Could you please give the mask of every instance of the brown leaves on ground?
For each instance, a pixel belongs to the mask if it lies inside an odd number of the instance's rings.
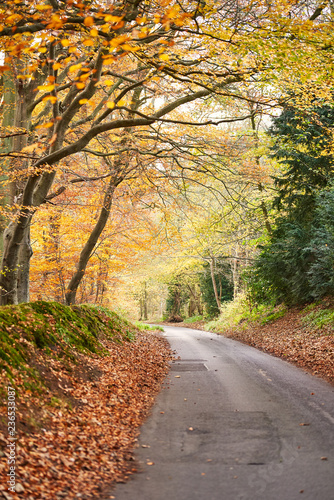
[[[0,474],[1,480],[0,497],[19,499],[81,499],[96,498],[107,484],[122,481],[136,469],[130,453],[136,441],[139,426],[146,417],[168,369],[171,352],[166,341],[153,333],[138,333],[136,341],[120,344],[110,341],[103,342],[110,354],[104,357],[81,356],[81,366],[64,367],[61,362],[56,360],[44,370],[49,380],[49,388],[53,384],[52,390],[44,394],[45,400],[23,389],[17,399],[17,412],[18,428],[16,452],[16,480],[19,493],[10,493],[7,488],[7,438],[6,429],[0,433]],[[57,398],[55,406],[49,406],[57,393],[62,399]],[[39,367],[43,371],[42,360],[38,359]],[[39,422],[31,422],[35,414]],[[63,399],[71,403],[72,409]],[[3,412],[2,421],[7,418]]]
[[[330,382],[334,384],[334,337],[333,332],[330,328],[326,327],[317,330],[303,324],[300,309],[295,308],[288,311],[285,316],[267,324],[263,325],[254,324],[245,328],[242,324],[235,328],[223,333],[224,335],[252,346],[297,364],[299,366],[309,370],[312,374],[320,376]]]

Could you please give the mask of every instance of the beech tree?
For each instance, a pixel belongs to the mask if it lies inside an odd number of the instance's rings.
[[[149,3],[139,0],[77,2],[73,0],[45,1],[2,2],[0,9],[0,41],[5,63],[1,66],[4,103],[7,107],[0,136],[8,142],[2,150],[3,168],[9,187],[6,192],[12,211],[5,231],[0,286],[2,304],[10,304],[29,300],[29,267],[31,255],[30,226],[32,218],[38,207],[45,203],[59,171],[69,157],[80,153],[97,137],[109,131],[150,127],[156,123],[185,123],[182,119],[173,119],[173,111],[215,93],[240,97],[236,89],[240,85],[247,86],[275,76],[280,66],[289,67],[279,51],[295,49],[301,55],[314,56],[314,63],[321,74],[321,68],[332,49],[328,45],[327,3],[296,7],[295,1],[278,7],[267,6],[265,1],[254,6],[227,1],[218,6],[212,1],[205,2],[188,0],[178,2],[162,0]],[[77,276],[68,291],[69,303],[85,266],[79,262]],[[200,126],[232,120],[226,117],[191,123]],[[135,110],[130,104],[135,89],[141,89],[141,98]],[[107,214],[112,196],[106,194],[104,218]],[[15,100],[15,115],[13,121],[8,117]],[[322,15],[325,22],[313,26]],[[264,46],[266,39],[271,41],[270,49]],[[163,92],[163,99],[156,99]],[[284,34],[276,36],[277,30]],[[88,258],[91,250],[87,247]]]

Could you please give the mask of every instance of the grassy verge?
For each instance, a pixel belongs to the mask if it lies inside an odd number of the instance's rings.
[[[134,324],[139,331],[163,331],[163,327],[162,327],[158,325],[152,325],[138,321],[135,321]]]
[[[186,324],[191,324],[199,322],[203,320],[203,316],[199,315],[195,316],[193,316],[188,318],[183,321]]]

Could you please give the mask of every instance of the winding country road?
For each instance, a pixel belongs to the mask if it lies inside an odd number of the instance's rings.
[[[128,483],[118,485],[110,494],[117,500],[334,500],[334,387],[294,366],[250,347],[211,333],[175,327],[166,327],[164,335],[181,359],[175,361],[150,417],[143,426],[136,455],[143,471],[131,477]]]

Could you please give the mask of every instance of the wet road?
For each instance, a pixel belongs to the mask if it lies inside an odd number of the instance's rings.
[[[109,494],[118,500],[334,500],[334,387],[287,363],[250,347],[211,333],[175,327],[166,327],[164,335],[181,359],[175,361],[150,417],[143,426],[136,455],[143,471],[131,477],[128,483],[119,485]]]

